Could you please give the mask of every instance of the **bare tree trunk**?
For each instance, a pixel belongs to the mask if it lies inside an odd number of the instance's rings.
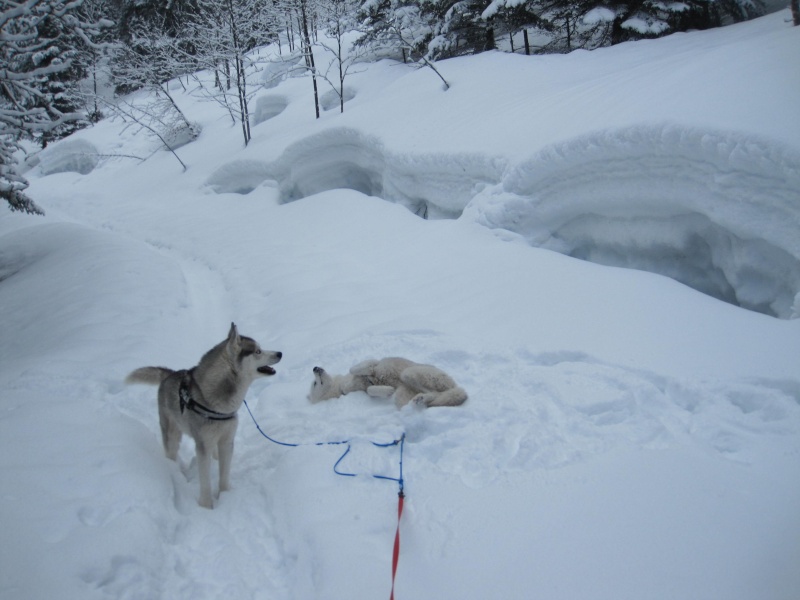
[[[93,60],[92,63],[92,76],[94,101],[94,109],[90,119],[92,123],[97,123],[100,119],[100,110],[97,99],[98,95],[97,68],[96,52],[92,51]]]
[[[188,127],[191,124],[183,112],[179,107],[169,91],[167,83],[163,83],[159,88],[159,92],[168,99],[172,108],[177,114],[180,118],[183,123]]]
[[[794,26],[800,26],[800,0],[791,0],[791,9],[793,18],[793,22]]]
[[[291,13],[287,13],[287,35],[289,46],[290,52],[294,52],[295,49],[294,32]]]
[[[485,43],[484,44],[483,51],[487,51],[496,49],[496,45],[494,31],[494,27],[489,27],[486,31]]]
[[[227,0],[227,4],[229,12],[229,24],[233,45],[235,74],[236,76],[236,86],[239,103],[240,115],[245,146],[250,142],[250,132],[249,115],[246,91],[246,76],[243,57],[243,49],[241,46],[234,8],[232,4],[232,0]]]
[[[343,68],[342,34],[341,23],[337,21],[337,50],[338,54],[337,57],[338,61],[339,77],[340,114],[344,112],[344,84],[345,74]]]
[[[525,51],[525,55],[530,55],[530,47],[528,33],[527,29],[524,29],[523,32]]]
[[[306,1],[302,0],[300,5],[301,9],[301,20],[302,42],[305,46],[306,60],[307,67],[311,70],[314,93],[315,111],[317,120],[320,116],[319,99],[316,71],[310,37],[309,33],[308,20],[306,8]]]
[[[240,110],[241,121],[245,146],[249,143],[251,136],[249,118],[249,112],[246,91],[246,77],[243,60],[238,56],[236,60],[237,88]]]
[[[436,74],[443,82],[445,91],[450,89],[450,84],[446,80],[441,74],[429,60],[423,56],[422,60],[426,66],[433,70]]]
[[[568,15],[565,20],[566,25],[567,43],[567,50],[570,51],[572,50],[571,41],[570,16]]]

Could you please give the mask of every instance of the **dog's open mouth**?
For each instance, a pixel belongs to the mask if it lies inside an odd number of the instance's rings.
[[[257,371],[262,374],[265,375],[271,376],[276,374],[276,370],[269,366],[264,366],[258,367]]]

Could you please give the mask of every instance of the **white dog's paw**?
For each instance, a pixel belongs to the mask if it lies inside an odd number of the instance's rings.
[[[415,396],[411,401],[414,406],[422,408],[427,408],[434,399],[437,394],[427,393],[420,393]]]

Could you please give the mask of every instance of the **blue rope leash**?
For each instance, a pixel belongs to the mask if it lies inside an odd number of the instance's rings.
[[[382,475],[373,474],[372,478],[396,482],[399,486],[398,497],[398,522],[394,542],[392,562],[392,583],[390,600],[394,600],[396,574],[399,560],[400,544],[400,520],[402,516],[405,496],[404,491],[403,460],[406,435],[404,431],[399,439],[387,443],[371,442],[375,447],[388,447],[399,445],[399,477],[396,478]],[[243,401],[252,420],[260,434],[265,438],[273,443],[287,447],[297,447],[303,445],[346,445],[346,449],[333,466],[333,470],[339,476],[354,477],[358,474],[339,471],[339,465],[350,452],[351,446],[349,440],[311,443],[290,443],[277,440],[271,437],[264,432],[255,418],[246,401]]]
[[[297,447],[305,445],[314,445],[318,446],[331,445],[347,445],[346,449],[333,466],[334,473],[341,476],[350,477],[356,477],[357,473],[350,473],[338,470],[339,465],[349,453],[351,449],[350,440],[303,443],[292,443],[280,441],[266,434],[260,426],[252,412],[246,400],[245,399],[244,404],[254,424],[261,435],[268,440],[278,445],[289,447]],[[399,486],[399,494],[402,495],[404,489],[403,466],[403,458],[405,438],[406,433],[403,433],[400,438],[386,443],[371,441],[374,447],[390,447],[399,445],[400,449],[399,468],[399,478],[373,474],[372,478],[397,482]]]

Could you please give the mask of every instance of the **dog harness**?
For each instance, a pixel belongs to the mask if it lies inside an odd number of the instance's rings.
[[[191,393],[192,384],[194,380],[193,375],[193,369],[189,370],[185,370],[181,372],[181,380],[179,388],[179,399],[181,414],[187,409],[207,419],[219,421],[229,420],[236,417],[236,412],[228,413],[223,413],[210,409],[199,403],[194,399]]]

